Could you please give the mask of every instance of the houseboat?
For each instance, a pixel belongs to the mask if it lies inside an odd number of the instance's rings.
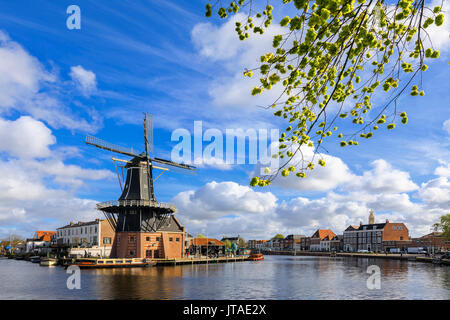
[[[81,268],[115,268],[138,267],[145,267],[152,266],[156,264],[156,262],[150,259],[140,258],[119,258],[115,259],[107,258],[103,259],[99,258],[75,258],[73,259],[68,259],[64,260],[63,265],[66,267],[73,265],[77,266]]]

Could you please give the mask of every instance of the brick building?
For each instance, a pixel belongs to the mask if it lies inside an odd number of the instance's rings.
[[[117,233],[116,240],[114,244],[113,255],[115,257],[136,258],[140,257],[149,258],[164,258],[168,259],[185,257],[185,229],[178,220],[175,215],[171,215],[167,223],[159,228],[157,232],[144,232],[140,231],[120,232]]]
[[[430,252],[441,252],[450,251],[450,241],[446,241],[443,237],[441,232],[433,232],[418,238],[412,238],[411,241],[410,247],[421,247]]]
[[[286,250],[301,250],[301,239],[307,237],[304,235],[294,235],[293,234],[286,236],[283,240],[283,249]]]
[[[374,217],[372,210],[369,217],[369,224],[363,225],[361,222],[359,227],[350,225],[344,232],[344,251],[355,252],[359,250],[365,250],[377,252],[387,251],[393,248],[402,248],[408,244],[409,238],[409,232],[404,223],[392,223],[388,220],[384,223],[374,223]]]
[[[310,241],[310,250],[313,251],[329,251],[329,240],[330,240],[336,236],[336,234],[332,231],[328,229],[319,229],[311,236]]]

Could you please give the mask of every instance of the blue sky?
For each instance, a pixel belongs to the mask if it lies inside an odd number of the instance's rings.
[[[4,177],[0,185],[0,237],[13,233],[31,237],[35,229],[53,229],[70,221],[87,220],[101,215],[93,209],[96,202],[118,198],[120,192],[111,158],[113,154],[83,144],[85,134],[91,134],[114,143],[143,150],[142,111],[154,115],[155,155],[167,159],[175,143],[169,140],[175,128],[193,129],[193,122],[202,120],[204,128],[281,128],[285,125],[257,105],[270,103],[270,94],[256,99],[250,96],[251,81],[242,77],[243,68],[257,65],[259,55],[270,50],[270,33],[261,41],[239,42],[234,32],[232,22],[204,18],[204,1],[33,1],[4,2],[0,3],[0,44],[1,54],[0,71],[0,171]],[[409,122],[393,131],[379,130],[375,139],[364,141],[356,148],[339,148],[337,140],[330,140],[328,165],[304,180],[281,180],[269,187],[252,189],[247,187],[254,165],[202,165],[195,176],[166,173],[156,183],[157,200],[175,203],[179,209],[178,217],[192,234],[200,232],[219,237],[239,233],[247,238],[268,238],[277,232],[311,234],[318,227],[329,228],[340,234],[347,225],[367,221],[368,209],[374,208],[378,221],[388,220],[405,222],[414,236],[429,232],[431,224],[450,209],[449,164],[450,160],[449,61],[449,25],[447,20],[440,30],[432,33],[434,43],[441,51],[441,59],[430,63],[430,69],[423,74],[424,97],[402,96],[398,108],[408,112]],[[68,30],[66,8],[75,3],[81,8],[81,30]]]

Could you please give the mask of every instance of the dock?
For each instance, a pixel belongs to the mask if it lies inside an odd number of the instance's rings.
[[[186,258],[164,259],[152,259],[156,262],[156,266],[170,266],[192,264],[213,264],[218,263],[237,262],[248,261],[248,255],[242,255],[244,256],[229,257],[207,258]]]

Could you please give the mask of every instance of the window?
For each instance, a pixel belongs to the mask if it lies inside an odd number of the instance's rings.
[[[97,242],[97,236],[94,236],[93,239],[93,244],[95,245],[99,244]]]
[[[95,233],[97,233],[97,227],[95,227]]]
[[[104,237],[103,240],[103,244],[111,244],[112,240],[110,237]]]
[[[393,226],[393,230],[395,230],[395,226]]]
[[[80,234],[83,234],[83,229],[81,228],[80,230]]]
[[[134,250],[130,250],[129,253],[130,256],[134,256],[135,252],[134,254]]]
[[[150,237],[146,237],[146,241],[150,241]]]
[[[136,240],[134,236],[130,236],[129,238],[129,242],[131,243],[135,243],[135,239]]]
[[[146,258],[152,258],[152,250],[146,250]]]
[[[156,241],[160,241],[160,237],[156,237]]]
[[[173,240],[172,236],[171,238],[170,236],[169,241],[172,242]]]
[[[180,242],[180,238],[177,237],[176,240],[178,242]]]

